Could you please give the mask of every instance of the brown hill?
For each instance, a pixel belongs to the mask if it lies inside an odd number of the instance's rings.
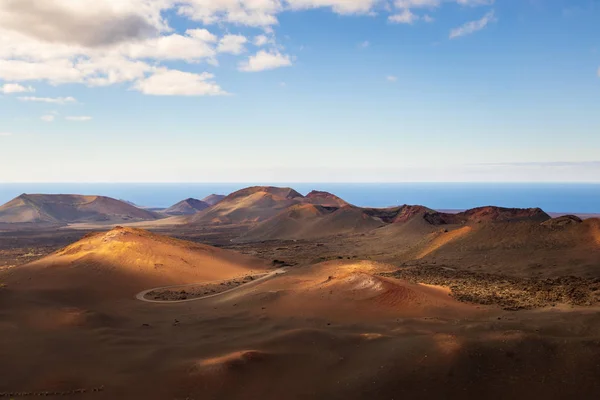
[[[13,288],[44,293],[54,299],[79,301],[84,299],[105,300],[112,298],[131,297],[143,290],[155,287],[225,279],[245,275],[250,271],[264,270],[265,264],[261,261],[233,252],[205,245],[175,239],[151,233],[140,229],[118,227],[110,231],[87,235],[81,240],[49,256],[11,271],[2,278],[9,288]]]
[[[45,223],[60,224],[80,222],[118,222],[148,220],[157,219],[157,215],[149,211],[141,209],[121,201],[102,196],[64,195],[23,194],[0,207],[0,223]]]
[[[283,210],[289,207],[302,202],[303,196],[294,190],[289,188],[261,187],[250,187],[233,193],[227,196],[220,202],[214,206],[195,215],[190,219],[190,223],[195,224],[239,224],[259,222],[263,221],[276,215]]]
[[[180,202],[179,202],[163,211],[161,211],[165,214],[173,216],[180,215],[192,215],[199,211],[205,210],[211,206],[211,205],[203,201],[191,198],[189,198]]]
[[[340,207],[350,204],[345,201],[339,197],[335,195],[328,192],[320,191],[313,190],[305,196],[306,201],[312,204],[331,207]]]
[[[427,213],[424,218],[430,223],[434,225],[455,224],[493,222],[504,222],[533,221],[542,222],[552,219],[549,215],[539,208],[520,209],[514,208],[506,208],[491,206],[486,206],[472,209],[462,212],[454,214],[435,212]]]
[[[218,203],[226,197],[225,195],[212,194],[206,197],[201,200],[202,201],[212,206]]]
[[[350,234],[368,231],[384,225],[381,221],[366,214],[360,208],[348,205],[338,208],[321,206],[309,204],[302,204],[290,207],[277,215],[259,224],[241,237],[242,241],[284,240],[311,239],[343,234]]]

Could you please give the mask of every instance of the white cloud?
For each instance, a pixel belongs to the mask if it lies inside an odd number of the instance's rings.
[[[268,36],[264,35],[258,35],[254,37],[253,44],[258,47],[261,47],[267,44],[272,42],[270,38]]]
[[[34,88],[30,86],[26,87],[19,84],[5,84],[1,86],[0,87],[0,93],[7,94],[20,93],[35,92]]]
[[[242,54],[249,40],[245,36],[228,34],[220,38],[205,28],[192,29],[182,32],[175,31],[164,16],[176,11],[181,17],[208,24],[214,24],[227,31],[230,25],[260,28],[263,32],[253,37],[252,42],[257,48],[269,45],[270,51],[260,51],[238,65],[241,71],[258,71],[292,65],[292,57],[281,53],[273,33],[280,13],[317,8],[328,9],[334,13],[372,15],[377,12],[384,12],[393,23],[412,23],[419,19],[429,22],[433,20],[429,15],[417,16],[411,9],[434,8],[445,2],[466,6],[490,4],[492,0],[310,0],[0,0],[0,80],[20,84],[31,81],[44,81],[54,85],[76,83],[94,87],[130,82],[135,87],[147,87],[164,75],[165,62],[178,61],[196,64],[203,61],[217,67],[219,53]],[[211,80],[194,79],[196,90],[201,93],[207,84],[219,93],[220,87]]]
[[[217,36],[205,29],[190,29],[186,31],[187,35],[193,38],[200,40],[204,42],[211,43],[217,42]]]
[[[387,81],[391,82],[395,82],[399,79],[397,77],[393,75],[390,75],[386,77]]]
[[[1,132],[0,130],[0,137],[7,136],[11,136],[12,134],[13,133],[7,132]]]
[[[53,122],[55,119],[55,117],[56,116],[48,114],[50,115],[43,115],[40,119],[46,122]]]
[[[74,66],[80,74],[81,79],[89,86],[106,86],[118,83],[128,82],[144,78],[146,74],[151,72],[156,69],[143,61],[132,61],[126,58],[120,57],[110,57],[108,56],[85,60],[79,62]]]
[[[69,103],[76,103],[77,101],[75,98],[71,97],[45,98],[47,97],[19,97],[19,100],[27,102],[39,102],[63,105]]]
[[[184,0],[178,8],[178,13],[191,19],[196,21],[200,21],[206,24],[213,24],[221,22],[258,27],[264,27],[277,24],[277,19],[275,15],[283,9],[281,2],[278,0]]]
[[[138,81],[133,88],[147,95],[168,96],[214,96],[227,94],[223,89],[212,80],[214,76],[208,73],[197,74],[175,70],[161,69],[156,72],[148,78]]]
[[[218,53],[227,53],[237,55],[242,53],[246,51],[244,46],[248,41],[246,37],[241,35],[233,35],[230,34],[223,36],[219,42],[217,49]]]
[[[435,21],[435,19],[434,18],[427,14],[424,14],[422,18],[424,22],[431,23]]]
[[[360,48],[368,48],[370,46],[370,42],[366,40],[364,41],[359,43],[358,46]]]
[[[261,50],[240,64],[238,70],[246,72],[256,72],[290,66],[293,64],[290,56],[282,54],[277,51],[269,51]]]
[[[86,122],[92,120],[93,118],[89,116],[68,116],[64,118],[69,121],[82,122]]]
[[[411,24],[418,20],[419,18],[418,16],[413,13],[408,9],[406,9],[401,12],[397,14],[392,15],[387,19],[391,22],[396,23]]]
[[[129,42],[116,48],[116,52],[133,59],[183,60],[192,62],[214,57],[216,53],[211,44],[216,40],[216,37],[206,30],[188,30],[185,35],[174,34],[138,41]]]
[[[491,22],[493,22],[496,20],[495,15],[493,10],[492,10],[479,20],[468,22],[461,26],[452,30],[448,38],[453,39],[471,34],[483,29]]]

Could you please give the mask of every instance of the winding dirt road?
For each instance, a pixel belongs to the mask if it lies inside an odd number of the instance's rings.
[[[265,275],[248,283],[243,284],[231,289],[218,293],[195,298],[182,300],[153,300],[145,298],[147,294],[153,291],[157,291],[176,288],[182,288],[212,283],[217,283],[226,281],[226,280],[203,282],[190,284],[176,285],[154,288],[145,290],[137,294],[135,297],[138,300],[150,303],[157,303],[166,304],[181,303],[202,300],[212,298],[230,293],[243,288],[247,288],[287,272],[285,268],[281,268]]]

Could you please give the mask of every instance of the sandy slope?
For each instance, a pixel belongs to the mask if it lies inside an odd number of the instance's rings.
[[[23,290],[44,291],[58,298],[63,297],[72,301],[74,296],[78,296],[82,299],[115,298],[130,297],[142,290],[150,287],[183,284],[232,278],[265,269],[265,264],[258,260],[209,246],[183,241],[153,234],[139,229],[119,227],[105,233],[89,234],[83,239],[45,258],[11,271],[3,280],[10,286]]]
[[[380,277],[376,274],[390,269],[389,265],[367,262],[332,262],[298,270],[256,286],[205,301],[168,305],[143,303],[132,298],[107,297],[65,306],[48,300],[33,288],[13,288],[0,292],[0,356],[12,362],[0,364],[0,391],[68,391],[79,388],[103,387],[103,391],[76,396],[85,399],[282,399],[326,398],[341,399],[392,398],[540,398],[594,398],[600,391],[597,381],[599,348],[594,338],[600,337],[600,324],[595,310],[564,310],[511,313],[457,303],[442,290]]]

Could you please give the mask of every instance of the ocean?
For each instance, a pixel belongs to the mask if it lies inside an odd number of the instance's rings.
[[[314,189],[328,191],[355,205],[373,207],[382,207],[405,204],[419,204],[435,209],[464,209],[489,205],[524,208],[539,207],[548,212],[573,213],[600,213],[600,184],[481,183],[303,183],[271,184],[277,186],[289,186],[304,194]],[[141,206],[158,207],[167,207],[189,197],[200,199],[212,193],[227,194],[239,189],[253,185],[248,183],[155,183],[121,183],[115,184],[93,183],[86,184],[68,183],[0,183],[0,205],[23,193],[47,193],[103,195],[132,202]]]

